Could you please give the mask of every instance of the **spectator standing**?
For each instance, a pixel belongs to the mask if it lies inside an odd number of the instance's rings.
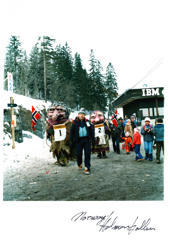
[[[90,174],[90,167],[91,149],[91,142],[94,142],[94,137],[91,124],[88,122],[90,121],[85,118],[85,112],[84,108],[81,108],[78,114],[78,117],[73,121],[72,122],[69,139],[70,139],[70,147],[72,147],[73,143],[73,136],[75,137],[76,143],[77,162],[79,170],[80,169],[82,169],[82,158],[83,150],[84,148],[85,160],[85,174]]]
[[[153,134],[155,135],[156,147],[156,159],[158,164],[162,163],[160,161],[160,157],[161,147],[163,151],[163,155],[164,153],[164,127],[163,120],[162,118],[158,118],[157,120],[157,124],[155,126],[153,130]]]
[[[144,144],[145,152],[146,156],[145,154],[145,161],[146,159],[147,161],[148,157],[151,162],[153,159],[153,154],[152,156],[153,148],[153,138],[154,140],[153,133],[153,127],[154,126],[150,125],[150,119],[151,118],[147,117],[145,119],[145,126],[144,124],[141,130],[141,134],[142,134],[144,138]]]
[[[127,131],[128,132],[130,137],[133,138],[133,130],[130,119],[127,119],[127,121],[125,127],[125,136]]]
[[[120,128],[120,135],[122,136],[124,130],[123,127],[123,119],[120,117],[117,122],[118,122],[118,124]]]
[[[131,125],[134,133],[134,128],[136,128],[137,124],[134,116],[132,116],[131,119]]]
[[[109,124],[109,127],[111,131],[110,130],[109,137],[111,136],[112,138],[113,148],[114,152],[117,152],[117,154],[120,154],[119,138],[119,137],[121,133],[121,129],[119,123],[117,127],[112,123],[112,120]]]
[[[134,128],[134,135],[133,139],[132,148],[135,146],[136,159],[137,161],[141,161],[143,158],[143,157],[140,152],[141,141],[141,137],[139,133],[139,129],[138,128]]]

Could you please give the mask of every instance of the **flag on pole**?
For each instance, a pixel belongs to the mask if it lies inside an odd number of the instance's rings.
[[[111,119],[113,124],[114,124],[116,128],[118,126],[117,119],[117,109],[114,113],[114,114]]]
[[[37,121],[38,121],[39,118],[41,118],[40,114],[36,111],[34,107],[32,105],[32,127],[34,132],[35,130],[34,126],[35,126]]]

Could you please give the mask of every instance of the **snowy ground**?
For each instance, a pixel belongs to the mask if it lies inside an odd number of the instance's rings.
[[[91,156],[91,173],[89,177],[84,174],[84,170],[80,171],[77,167],[77,163],[74,161],[70,161],[68,167],[62,167],[55,164],[56,159],[54,159],[49,151],[49,147],[43,142],[43,140],[28,132],[24,132],[24,134],[28,134],[32,136],[32,138],[24,138],[24,143],[16,143],[16,148],[12,149],[11,145],[3,147],[3,200],[6,201],[81,201],[94,201],[113,200],[117,201],[128,200],[163,200],[164,198],[163,174],[164,162],[163,156],[161,154],[161,164],[156,164],[155,153],[154,149],[154,159],[151,163],[149,160],[144,160],[140,162],[135,161],[135,154],[133,150],[130,155],[126,155],[125,151],[120,147],[121,154],[117,154],[113,152],[112,144],[110,139],[110,151],[107,155],[108,159],[98,159],[95,154]],[[140,151],[144,155],[143,142]]]
[[[29,132],[23,131],[24,136],[23,143],[19,143],[15,142],[15,149],[12,149],[12,140],[6,135],[4,135],[2,152],[3,182],[3,200],[8,201],[92,201],[112,200],[116,201],[129,200],[164,200],[164,159],[161,154],[161,164],[156,163],[155,155],[156,151],[154,149],[154,159],[151,163],[148,159],[140,162],[135,161],[135,154],[133,150],[130,155],[126,155],[125,151],[123,151],[120,144],[121,153],[117,154],[113,152],[112,144],[110,139],[110,152],[107,154],[108,158],[104,159],[98,159],[96,155],[91,155],[91,173],[89,177],[84,174],[84,170],[80,171],[77,168],[77,163],[71,160],[68,167],[61,167],[55,164],[56,159],[54,159],[49,151],[49,147],[44,140]],[[24,108],[31,110],[31,105],[39,109],[43,108],[44,102],[39,100],[27,98],[14,93],[14,102],[19,105],[23,105]],[[10,97],[8,93],[4,91],[5,94],[3,104],[3,108],[7,108],[7,103],[9,103]],[[141,152],[144,156],[144,149],[142,140]],[[74,118],[76,114],[69,117]],[[46,108],[48,107],[49,103],[47,103]]]

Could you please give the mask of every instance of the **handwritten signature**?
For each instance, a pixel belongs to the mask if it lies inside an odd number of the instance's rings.
[[[120,230],[125,229],[128,231],[128,235],[129,235],[134,231],[149,231],[156,230],[155,228],[149,227],[150,222],[151,224],[151,219],[145,220],[144,220],[139,228],[136,224],[138,217],[136,217],[135,221],[130,225],[125,226],[121,225],[117,225],[118,216],[114,217],[113,218],[114,210],[110,215],[98,216],[93,216],[87,215],[87,212],[80,212],[71,218],[71,220],[75,222],[78,220],[82,221],[89,220],[97,221],[96,225],[100,227],[99,232],[103,232],[109,229],[114,230]]]

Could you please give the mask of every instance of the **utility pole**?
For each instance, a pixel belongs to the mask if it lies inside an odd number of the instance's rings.
[[[46,93],[46,70],[45,57],[45,40],[43,35],[43,48],[44,52],[43,50],[44,55],[43,53],[44,57],[44,94],[45,104],[47,102]]]

